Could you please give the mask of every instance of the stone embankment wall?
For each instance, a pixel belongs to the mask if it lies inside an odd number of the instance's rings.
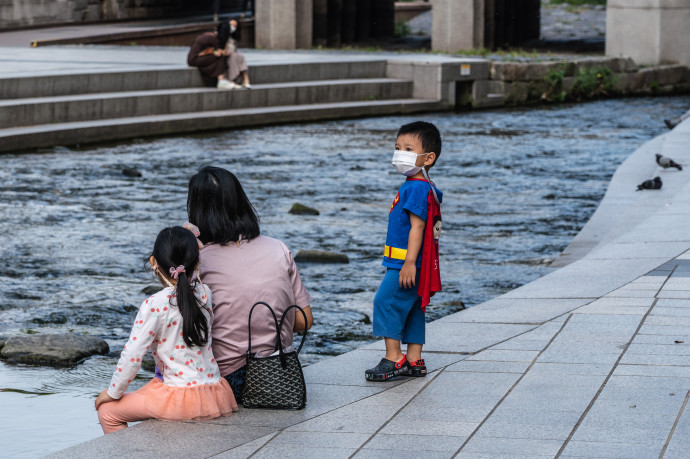
[[[690,68],[680,65],[669,65],[639,68],[632,59],[626,58],[587,58],[569,61],[539,62],[511,62],[495,61],[490,64],[489,79],[483,82],[478,82],[479,97],[474,98],[473,107],[485,107],[507,105],[520,105],[529,103],[575,101],[609,97],[678,94],[690,92]]]

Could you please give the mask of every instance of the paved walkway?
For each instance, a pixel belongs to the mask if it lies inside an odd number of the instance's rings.
[[[690,122],[686,122],[673,131],[644,145],[619,168],[599,211],[588,226],[606,230],[604,238],[586,237],[590,251],[564,268],[488,302],[428,324],[428,341],[424,351],[431,373],[424,379],[408,379],[379,384],[364,381],[363,371],[382,356],[381,342],[305,367],[309,398],[307,409],[295,412],[242,409],[231,417],[197,423],[146,422],[126,430],[56,453],[54,457],[85,458],[118,456],[203,457],[261,457],[377,458],[401,455],[446,458],[609,457],[616,458],[687,457],[690,442],[690,262],[690,184],[687,172],[659,171],[653,159],[658,151],[690,166]],[[660,174],[665,184],[661,191],[634,192],[636,183]]]

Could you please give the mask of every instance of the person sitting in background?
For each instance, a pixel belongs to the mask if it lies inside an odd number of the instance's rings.
[[[228,90],[243,88],[251,89],[245,56],[236,50],[236,42],[239,38],[238,22],[234,19],[228,22],[221,22],[218,26],[216,32],[204,33],[197,38],[191,47],[187,59],[188,65],[198,68],[206,82],[210,80],[216,83],[217,89]]]

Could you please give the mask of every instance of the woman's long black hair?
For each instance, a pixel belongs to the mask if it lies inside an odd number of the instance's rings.
[[[219,44],[219,49],[225,49],[227,43],[231,35],[229,21],[223,21],[218,24],[217,29],[217,37]]]
[[[190,281],[191,277],[199,262],[199,251],[197,242],[192,232],[182,227],[177,226],[163,229],[157,236],[152,254],[159,267],[167,277],[171,277],[169,268],[175,268],[182,265],[186,271],[178,274],[175,296],[175,302],[171,301],[171,307],[176,305],[181,314],[183,319],[182,323],[183,339],[188,346],[204,346],[208,341],[208,326],[207,319],[200,308],[201,304],[194,293],[194,286]]]
[[[211,166],[201,168],[198,173],[191,177],[189,184],[187,202],[188,221],[197,226],[200,232],[199,240],[205,244],[211,243],[224,245],[241,239],[248,240],[254,239],[260,235],[259,218],[256,211],[247,197],[239,181],[234,174],[224,169]]]

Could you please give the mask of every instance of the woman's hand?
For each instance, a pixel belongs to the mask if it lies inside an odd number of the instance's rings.
[[[399,275],[399,286],[402,288],[411,288],[415,286],[416,274],[416,262],[412,261],[405,261]]]
[[[214,56],[219,57],[221,57],[225,55],[225,51],[220,49],[213,51]]]
[[[113,402],[111,401],[116,401],[116,399],[114,399],[108,395],[107,390],[108,389],[104,389],[99,395],[95,401],[95,409],[98,410],[100,406],[104,403]]]

